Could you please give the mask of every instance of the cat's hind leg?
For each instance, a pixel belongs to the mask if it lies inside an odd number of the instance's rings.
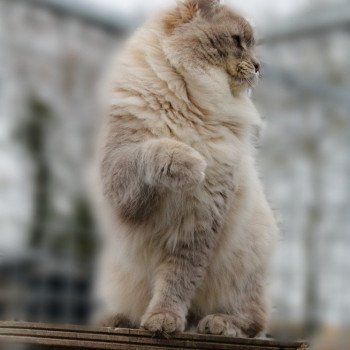
[[[266,331],[268,315],[268,305],[266,301],[265,290],[263,282],[263,276],[257,273],[249,278],[245,287],[241,289],[237,287],[237,289],[232,291],[230,298],[226,300],[220,300],[221,305],[217,308],[218,312],[208,314],[199,321],[197,329],[199,333],[213,334],[218,335],[228,335],[236,337],[247,337],[251,338],[259,336]]]

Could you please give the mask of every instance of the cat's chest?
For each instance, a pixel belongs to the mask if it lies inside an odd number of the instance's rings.
[[[221,125],[199,128],[192,128],[184,129],[176,134],[178,140],[187,144],[195,149],[203,156],[207,163],[207,174],[213,174],[213,178],[219,181],[231,181],[233,174],[233,170],[237,167],[238,161],[241,151],[240,149],[241,145],[236,135],[228,128]]]
[[[240,143],[236,135],[228,128],[222,125],[218,125],[213,127],[184,128],[177,131],[176,136],[178,140],[187,144],[196,149],[205,159],[207,161],[208,167],[214,167],[231,168],[235,166],[239,151]]]

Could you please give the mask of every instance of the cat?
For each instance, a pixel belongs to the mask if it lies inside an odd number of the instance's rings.
[[[130,40],[114,64],[109,76],[109,104],[99,150],[100,211],[105,225],[105,231],[97,287],[104,306],[105,318],[102,325],[114,327],[141,327],[154,333],[171,334],[196,326],[199,333],[219,334],[240,337],[255,337],[266,330],[269,311],[265,288],[269,261],[279,232],[255,168],[253,131],[263,123],[249,96],[249,91],[257,82],[261,66],[254,55],[255,41],[252,26],[234,10],[215,0],[184,0],[147,22]]]

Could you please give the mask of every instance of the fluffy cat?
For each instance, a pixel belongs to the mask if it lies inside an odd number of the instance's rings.
[[[153,332],[168,334],[184,331],[194,324],[200,333],[222,334],[235,336],[255,337],[266,329],[268,310],[265,294],[267,265],[277,234],[276,226],[255,168],[251,131],[261,124],[261,120],[248,95],[248,91],[255,83],[259,75],[260,66],[254,55],[255,38],[250,24],[236,12],[214,0],[185,0],[150,21],[134,35],[115,64],[110,79],[109,107],[102,139],[99,168],[102,199],[101,206],[106,226],[99,276],[98,289],[107,314],[104,325],[119,327],[142,327]]]

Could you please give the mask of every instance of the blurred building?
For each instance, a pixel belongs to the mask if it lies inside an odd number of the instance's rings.
[[[2,305],[7,306],[7,312],[0,316],[39,321],[86,321],[90,307],[89,288],[75,288],[74,284],[91,285],[96,241],[96,232],[88,202],[88,174],[96,133],[99,123],[96,99],[97,83],[110,54],[118,45],[123,34],[123,26],[96,25],[91,18],[82,18],[43,2],[27,1],[0,1],[0,82],[1,117],[0,132],[0,197],[0,220],[1,224],[0,247],[2,271],[4,275],[0,298],[0,314]],[[80,308],[80,318],[72,314],[74,308]],[[18,305],[10,310],[9,305]]]
[[[104,12],[88,5],[80,8],[78,1],[32,0],[0,0],[0,236],[0,318],[20,318],[25,320],[85,323],[92,306],[91,285],[96,247],[96,230],[88,203],[88,170],[99,120],[96,99],[96,85],[111,55],[137,21],[136,17],[129,21],[115,13]],[[350,6],[345,2],[323,4],[317,0],[306,2],[298,18],[264,27],[265,44],[261,54],[266,67],[263,79],[253,96],[268,124],[261,137],[259,163],[269,197],[281,222],[282,234],[281,243],[274,264],[274,275],[271,283],[275,325],[295,327],[301,335],[305,325],[312,328],[319,324],[350,324],[350,259],[347,253],[350,248],[350,126],[349,111],[350,65],[348,54],[350,50]]]
[[[350,148],[350,123],[349,104],[350,70],[348,53],[350,48],[349,24],[350,20],[350,5],[345,2],[331,3],[322,6],[321,2],[313,1],[297,18],[270,27],[265,31],[266,39],[262,55],[266,64],[265,78],[256,91],[255,99],[267,121],[268,125],[262,139],[260,161],[263,177],[273,204],[281,215],[282,238],[275,266],[278,277],[273,284],[273,291],[276,308],[276,318],[314,327],[317,323],[337,325],[350,323],[350,285],[347,277],[350,272],[350,260],[347,256],[350,242],[350,159],[348,155]]]

